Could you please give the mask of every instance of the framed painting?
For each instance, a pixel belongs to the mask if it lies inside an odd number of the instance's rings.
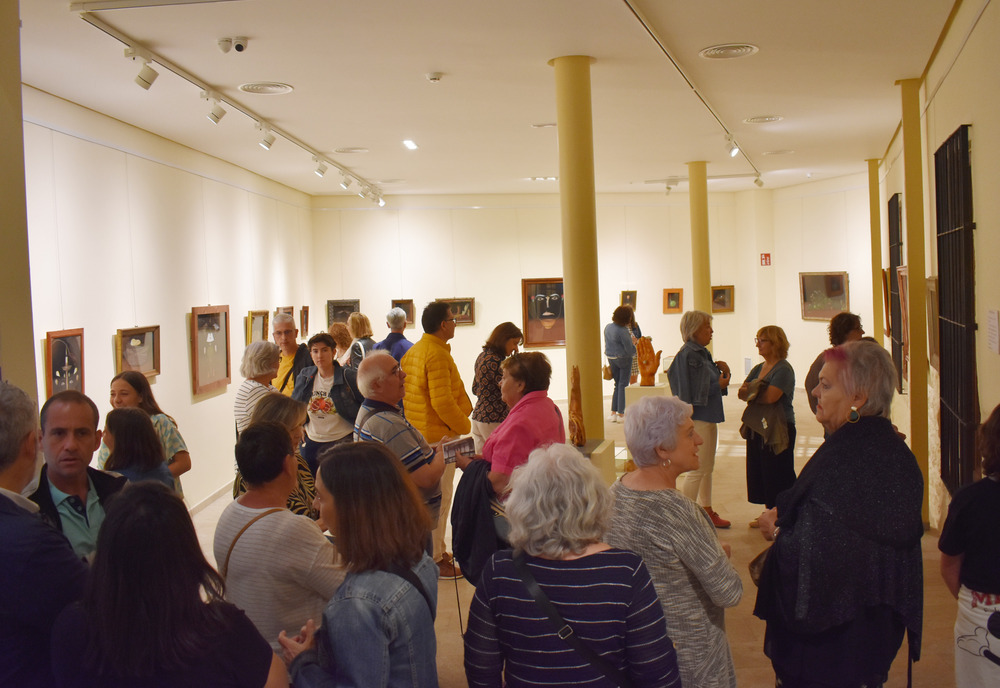
[[[194,394],[201,394],[226,387],[231,380],[230,337],[229,331],[230,309],[226,306],[193,307],[191,313],[192,381]]]
[[[288,306],[286,307],[275,307],[275,315],[282,313],[292,316],[294,316],[294,306]]]
[[[346,324],[350,313],[355,312],[360,312],[360,299],[347,299],[343,300],[327,300],[327,329],[333,322]]]
[[[677,314],[683,312],[683,288],[676,289],[663,289],[663,314]]]
[[[309,335],[309,306],[302,306],[300,309],[300,328],[300,336],[305,339],[308,339]]]
[[[840,312],[849,311],[848,272],[818,272],[816,273],[799,273],[801,316],[804,320],[828,321]]]
[[[412,324],[416,321],[414,317],[415,313],[414,303],[413,299],[393,299],[391,302],[393,308],[401,308],[406,314],[406,320],[407,324]]]
[[[48,398],[58,392],[69,390],[84,392],[83,328],[47,332],[45,350],[46,382],[46,394]]]
[[[559,346],[565,345],[565,331],[564,289],[563,278],[550,278],[546,279],[522,279],[522,304],[524,348]]]
[[[889,269],[882,269],[882,291],[884,307],[884,335],[891,338],[890,296],[889,273]]]
[[[938,281],[938,277],[928,277],[926,281],[926,302],[928,325],[928,341],[929,361],[932,367],[940,372],[939,320]]]
[[[114,339],[116,375],[129,370],[143,373],[147,378],[160,374],[160,326],[155,326],[123,329],[118,329]]]
[[[908,381],[909,352],[909,322],[908,275],[908,266],[898,266],[896,269],[898,282],[899,294],[900,316],[900,340],[902,344],[902,377],[900,384],[905,380]]]
[[[452,313],[456,321],[456,325],[475,325],[475,298],[445,298],[436,300],[450,304]]]
[[[253,310],[248,312],[245,322],[245,343],[248,345],[255,341],[264,341],[268,340],[270,334],[269,329],[269,313],[265,310]]]
[[[734,303],[734,285],[724,285],[722,286],[715,286],[711,287],[712,299],[712,313],[733,312],[735,308]]]
[[[634,312],[636,310],[637,296],[637,290],[622,290],[620,296],[620,305],[626,305],[631,307]]]

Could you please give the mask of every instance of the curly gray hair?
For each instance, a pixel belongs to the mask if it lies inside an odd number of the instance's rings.
[[[568,554],[580,554],[589,545],[600,541],[609,525],[613,498],[595,466],[571,445],[553,444],[531,451],[527,463],[514,470],[510,481],[511,491],[506,506],[506,514],[511,526],[509,541],[514,548],[533,556],[560,558]]]
[[[684,421],[691,417],[693,412],[693,406],[675,397],[651,396],[644,397],[630,407],[625,420],[625,431],[626,443],[636,465],[642,467],[653,465],[661,461],[656,450],[660,448],[670,451],[677,447],[677,430]]]

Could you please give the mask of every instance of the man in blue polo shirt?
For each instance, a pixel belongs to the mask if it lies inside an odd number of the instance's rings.
[[[406,325],[406,313],[402,308],[394,307],[388,313],[386,317],[386,323],[389,328],[390,332],[385,339],[375,344],[374,350],[387,350],[397,362],[401,362],[403,355],[414,345],[403,335]]]

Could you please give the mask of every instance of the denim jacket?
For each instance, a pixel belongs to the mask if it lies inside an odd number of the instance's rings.
[[[693,420],[717,423],[724,421],[724,416],[721,397],[728,392],[719,387],[720,372],[707,348],[692,340],[688,340],[677,353],[667,372],[669,385],[673,394],[694,407]]]
[[[333,398],[337,413],[353,425],[355,421],[363,399],[356,382],[357,371],[352,368],[344,368],[334,361],[334,380],[328,395]],[[318,370],[317,366],[310,366],[303,369],[296,378],[292,395],[293,399],[308,404],[311,396]]]
[[[412,570],[420,580],[435,609],[431,610],[422,594],[404,579],[384,571],[371,571],[348,575],[324,611],[322,628],[317,633],[324,633],[330,649],[322,658],[315,649],[301,653],[291,665],[291,677],[296,688],[365,688],[374,687],[397,688],[432,688],[438,685],[436,666],[436,639],[434,625],[437,598],[439,569],[431,557],[425,554]]]
[[[605,343],[605,355],[609,358],[630,358],[636,355],[636,349],[631,337],[631,334],[628,328],[611,322],[604,329]]]

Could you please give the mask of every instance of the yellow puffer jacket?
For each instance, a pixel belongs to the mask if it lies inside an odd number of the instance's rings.
[[[405,388],[404,405],[406,419],[422,433],[427,442],[433,444],[448,435],[465,435],[471,431],[470,415],[473,407],[451,354],[449,345],[438,337],[430,334],[424,334],[402,358],[401,366],[406,376],[404,383]]]

